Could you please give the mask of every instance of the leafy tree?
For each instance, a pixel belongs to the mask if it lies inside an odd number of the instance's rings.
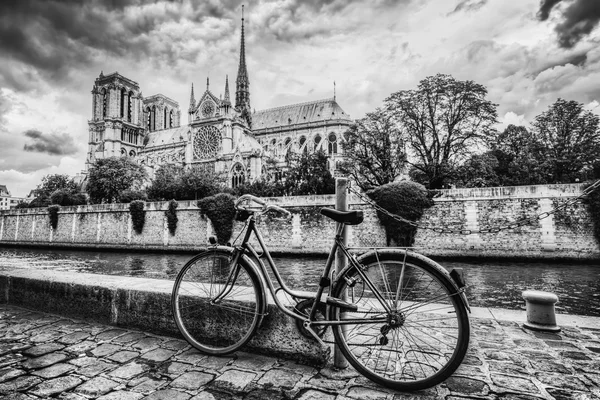
[[[480,187],[499,186],[499,179],[496,172],[499,164],[498,160],[491,151],[486,153],[473,155],[457,168],[457,178],[456,182],[459,187]]]
[[[88,175],[88,180],[86,189],[92,203],[113,202],[118,200],[120,193],[126,190],[140,190],[147,178],[144,168],[129,158],[123,157],[108,157],[110,158],[98,159],[90,169]]]
[[[260,197],[269,197],[282,196],[286,194],[286,184],[281,180],[277,180],[259,179],[250,183],[246,183],[235,188],[233,192],[236,196],[240,196],[244,194],[251,194]]]
[[[40,197],[49,198],[54,191],[59,190],[65,189],[70,192],[78,192],[79,188],[72,178],[65,174],[50,174],[43,177],[41,183],[34,191],[35,196]]]
[[[484,86],[471,81],[459,81],[448,75],[439,74],[425,78],[420,82],[416,90],[405,90],[394,93],[385,100],[387,110],[391,111],[397,121],[405,129],[409,147],[414,158],[408,157],[409,163],[426,178],[426,184],[431,188],[441,188],[454,171],[457,164],[466,158],[474,148],[494,139],[497,133],[493,126],[496,122],[497,114],[495,104],[486,99],[487,90]]]
[[[224,189],[224,181],[221,176],[206,168],[199,166],[195,166],[187,169],[181,166],[173,165],[162,165],[157,171],[154,178],[148,188],[147,191],[149,198],[155,200],[166,200],[170,199],[185,200],[195,200],[216,194]]]
[[[365,118],[356,121],[344,134],[346,140],[343,144],[346,161],[340,165],[341,172],[350,176],[365,191],[394,181],[405,169],[406,157],[403,133],[399,124],[394,120],[394,116],[390,112],[378,108],[374,112],[366,114]]]
[[[165,164],[158,168],[152,181],[148,187],[147,192],[149,199],[156,200],[176,199],[180,199],[180,187],[181,185],[180,178],[183,173],[183,168],[184,167],[170,164]]]
[[[583,104],[575,101],[569,101],[559,98],[549,109],[536,117],[532,125],[532,129],[536,138],[542,146],[542,155],[548,164],[551,182],[571,182],[584,170],[591,167],[593,163],[599,159],[600,143],[599,117],[590,111],[584,111]]]
[[[79,192],[73,192],[66,188],[64,189],[59,189],[53,192],[50,197],[50,203],[62,206],[75,206],[80,205],[87,204],[87,199],[85,193]]]
[[[328,169],[327,164],[328,159],[326,154],[321,150],[314,153],[304,153],[299,156],[290,156],[290,168],[287,173],[285,181],[286,192],[289,195],[331,194],[335,192],[335,180]]]

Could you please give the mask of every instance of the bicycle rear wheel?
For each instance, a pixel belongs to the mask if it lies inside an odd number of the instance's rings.
[[[341,273],[333,292],[334,296],[340,298],[347,293],[347,301],[358,306],[357,312],[343,312],[332,306],[329,318],[336,321],[355,320],[350,325],[334,325],[333,330],[336,342],[344,355],[354,368],[371,380],[390,388],[409,391],[422,389],[436,385],[451,375],[461,363],[468,349],[470,327],[466,308],[453,282],[440,266],[425,257],[404,251],[391,252],[387,250],[360,260],[365,278],[351,265]],[[384,302],[391,311],[385,311]],[[372,282],[372,289],[366,281]]]
[[[215,355],[227,354],[235,351],[245,344],[255,332],[264,313],[263,292],[260,279],[255,272],[242,258],[236,266],[231,265],[232,252],[224,249],[212,249],[196,256],[186,263],[176,278],[172,293],[172,305],[174,318],[180,332],[190,344],[202,352]]]

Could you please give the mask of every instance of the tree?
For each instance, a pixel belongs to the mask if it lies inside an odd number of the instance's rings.
[[[496,171],[500,185],[526,185],[546,183],[548,178],[547,169],[547,164],[542,153],[542,146],[532,133],[523,126],[516,126],[511,124],[500,134],[492,146],[492,153],[498,161],[498,165]]]
[[[129,158],[123,157],[109,157],[102,159],[98,159],[90,169],[88,176],[88,181],[86,189],[92,203],[113,202],[117,201],[120,193],[126,190],[137,190],[141,189],[147,178],[144,168]]]
[[[491,151],[486,153],[473,155],[457,168],[456,175],[456,184],[460,187],[480,187],[499,186],[499,179],[496,172],[499,164],[498,160]]]
[[[340,165],[341,172],[350,176],[362,189],[366,190],[392,182],[402,173],[405,167],[406,157],[403,134],[398,123],[394,119],[390,112],[378,108],[374,112],[366,114],[365,118],[356,121],[344,134],[346,140],[343,144],[346,161]]]
[[[496,104],[486,100],[487,88],[472,81],[459,81],[448,75],[437,74],[426,78],[420,82],[416,90],[405,90],[394,93],[386,99],[386,109],[390,111],[406,131],[409,148],[414,158],[408,157],[409,163],[426,178],[425,184],[432,188],[441,188],[454,171],[457,164],[466,158],[474,148],[494,139],[497,133],[493,126],[497,119]]]
[[[195,200],[216,194],[224,188],[224,181],[221,176],[206,168],[199,166],[190,167],[186,169],[182,166],[174,165],[162,165],[157,171],[154,178],[147,190],[149,198],[155,200],[167,200],[171,199],[184,200]]]
[[[584,170],[591,167],[599,158],[600,142],[599,117],[590,111],[584,111],[583,104],[575,101],[569,101],[559,98],[549,109],[536,117],[532,125],[532,129],[536,138],[542,146],[543,158],[549,163],[549,173],[551,177],[551,182],[571,182]]]
[[[290,156],[290,167],[287,173],[285,183],[287,195],[331,194],[335,192],[335,181],[330,172],[327,166],[327,155],[321,150],[314,153],[304,153],[300,156]]]
[[[30,202],[28,207],[44,207],[53,203],[67,206],[72,205],[85,204],[86,200],[79,191],[79,185],[69,176],[65,174],[50,174],[43,177],[41,182],[34,191],[35,199]]]

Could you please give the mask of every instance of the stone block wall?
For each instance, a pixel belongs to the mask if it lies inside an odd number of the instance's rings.
[[[418,229],[414,246],[426,255],[487,257],[574,258],[596,259],[600,257],[600,249],[593,236],[591,221],[583,203],[576,203],[525,226],[502,230],[496,233],[459,234],[460,229],[475,231],[487,227],[505,226],[524,218],[534,218],[542,213],[552,211],[581,194],[581,185],[541,185],[534,186],[445,190],[435,200],[434,206],[426,211],[419,224],[433,228],[441,228],[457,231],[453,233],[439,233],[429,229]],[[141,235],[132,229],[128,204],[116,204],[64,207],[59,211],[59,223],[55,230],[50,228],[47,209],[6,210],[0,213],[0,243],[39,246],[57,246],[97,248],[199,250],[206,248],[209,236],[214,235],[214,230],[208,218],[201,214],[194,201],[180,202],[177,210],[178,226],[174,236],[168,231],[165,213],[168,202],[146,203],[146,222]],[[335,195],[268,198],[264,200],[287,208],[294,216],[289,220],[282,220],[270,215],[260,217],[259,225],[263,238],[272,252],[294,254],[327,254],[332,244],[336,224],[319,213],[323,206],[334,207]],[[379,223],[375,210],[353,196],[349,196],[350,209],[362,209],[365,214],[364,223],[350,228],[349,243],[352,247],[386,246],[385,230]],[[233,241],[244,226],[244,222],[235,222]],[[259,246],[255,239],[252,244]]]

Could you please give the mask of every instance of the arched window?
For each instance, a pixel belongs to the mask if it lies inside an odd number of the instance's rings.
[[[163,117],[163,129],[167,129],[168,125],[167,124],[167,107],[164,108]]]
[[[125,141],[125,139],[126,129],[122,129],[121,132],[121,141]]]
[[[120,116],[122,119],[125,115],[125,107],[126,93],[125,88],[121,88],[120,93]]]
[[[288,138],[286,138],[284,143],[286,148],[288,148],[291,142],[291,140],[288,136]]]
[[[338,150],[337,138],[335,134],[334,133],[330,133],[328,137],[328,153],[331,154],[337,154]]]
[[[314,151],[316,152],[318,149],[319,145],[321,141],[321,137],[318,135],[314,137]]]
[[[127,107],[127,119],[130,123],[132,121],[133,109],[133,103],[132,96],[133,98],[133,93],[131,90],[128,94],[127,99],[128,104]]]
[[[130,150],[129,155],[129,156],[134,157],[136,154],[134,150]]]
[[[127,152],[125,148],[121,148],[121,152],[120,150],[121,156],[126,156],[127,154]]]
[[[231,177],[232,187],[235,188],[239,186],[244,184],[245,180],[245,173],[243,165],[240,163],[236,163],[232,169]]]
[[[169,128],[172,128],[173,126],[173,110],[170,110],[169,115]]]
[[[156,106],[152,106],[151,116],[152,114],[151,121],[151,130],[154,131],[156,130]]]
[[[102,100],[103,102],[102,115],[104,119],[107,115],[108,105],[108,94],[105,88],[103,88],[102,91]]]

